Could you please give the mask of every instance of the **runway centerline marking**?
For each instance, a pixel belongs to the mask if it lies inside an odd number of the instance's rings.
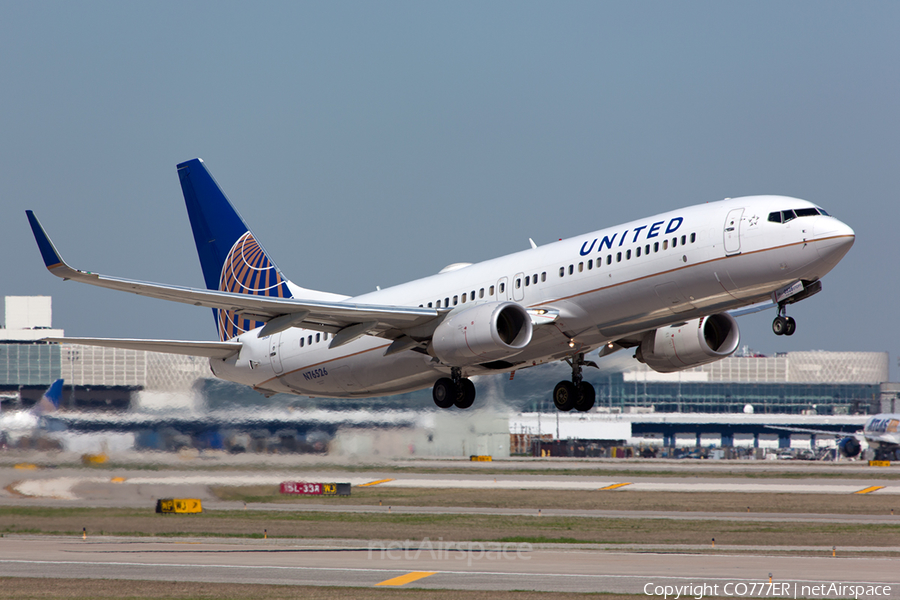
[[[598,489],[598,491],[613,490],[620,488],[625,486],[632,485],[632,482],[623,482],[625,483],[620,483],[614,484],[601,488]]]
[[[871,493],[884,488],[886,486],[872,486],[855,492],[853,493],[858,494],[866,494]]]
[[[428,577],[437,573],[437,572],[414,571],[407,574],[383,581],[374,585],[378,586],[400,586]]]
[[[391,478],[387,479],[378,480],[366,483],[360,484],[356,487],[362,487],[378,485],[378,484],[385,483],[392,481],[394,481],[394,479]]]

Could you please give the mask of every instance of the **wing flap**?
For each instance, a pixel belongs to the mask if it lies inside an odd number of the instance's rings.
[[[243,345],[239,342],[207,342],[168,340],[140,339],[108,338],[100,338],[48,337],[41,341],[96,346],[136,350],[224,359],[239,353]]]

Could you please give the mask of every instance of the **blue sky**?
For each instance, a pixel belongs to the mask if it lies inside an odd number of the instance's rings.
[[[527,248],[529,236],[540,244],[687,205],[750,194],[778,193],[812,200],[855,228],[858,242],[824,283],[824,293],[790,308],[799,325],[794,338],[774,337],[769,313],[740,319],[743,342],[762,352],[821,349],[898,352],[897,199],[900,150],[900,4],[885,2],[595,2],[545,3],[511,2],[264,2],[35,2],[0,2],[0,205],[3,227],[2,295],[53,295],[54,323],[69,335],[215,339],[211,311],[61,282],[44,271],[23,212],[33,208],[68,261],[78,268],[126,277],[201,287],[202,281],[174,164],[200,155],[286,275],[303,286],[353,295],[431,274],[452,262],[477,261]]]

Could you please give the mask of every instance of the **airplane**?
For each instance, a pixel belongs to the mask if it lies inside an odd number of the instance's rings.
[[[303,288],[285,278],[215,181],[200,158],[176,165],[206,285],[200,289],[129,280],[74,269],[64,261],[32,211],[25,211],[47,270],[61,278],[150,297],[212,308],[220,340],[207,342],[92,338],[46,338],[51,341],[137,349],[208,357],[212,372],[219,378],[245,384],[266,395],[286,393],[317,397],[352,398],[392,395],[430,387],[437,407],[469,409],[477,393],[471,377],[516,370],[566,360],[573,375],[555,386],[552,397],[558,410],[590,411],[596,395],[592,385],[583,380],[582,368],[598,366],[584,355],[599,349],[598,357],[630,347],[636,359],[661,372],[679,371],[725,358],[739,348],[740,332],[734,316],[768,306],[778,308],[772,327],[776,335],[793,335],[797,326],[786,307],[822,290],[821,278],[834,268],[855,242],[854,230],[809,201],[774,195],[735,198],[684,208],[540,246],[475,264],[454,263],[431,276],[354,297]]]
[[[5,412],[0,415],[0,435],[8,442],[26,435],[31,434],[42,427],[43,417],[57,411],[59,406],[62,394],[64,379],[58,379],[51,384],[42,396],[30,409]]]
[[[832,437],[837,439],[837,447],[840,455],[846,458],[856,458],[867,448],[873,451],[875,460],[900,460],[900,414],[894,413],[879,413],[869,418],[866,422],[863,429],[849,435],[845,433],[804,428],[782,427],[773,426],[770,428],[814,435]]]

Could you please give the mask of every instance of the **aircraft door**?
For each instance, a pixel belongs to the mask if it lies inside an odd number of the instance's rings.
[[[724,245],[726,255],[730,255],[740,253],[741,249],[740,240],[740,228],[741,220],[744,208],[738,208],[730,210],[727,216],[724,227]]]
[[[514,276],[512,286],[512,297],[514,301],[519,302],[524,300],[525,291],[524,282],[525,277],[524,273],[519,273]]]
[[[276,375],[281,375],[284,371],[281,354],[282,332],[269,336],[269,355],[271,364]]]
[[[508,281],[508,277],[503,277],[498,280],[497,285],[497,301],[505,301],[509,299]]]

